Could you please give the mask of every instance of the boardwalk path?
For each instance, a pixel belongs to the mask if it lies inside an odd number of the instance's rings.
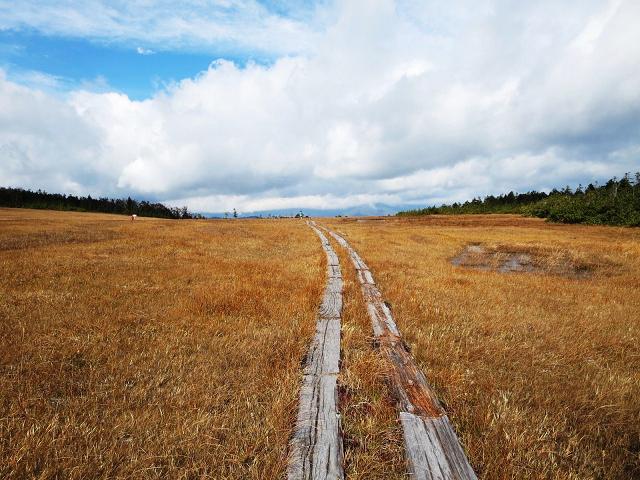
[[[347,250],[356,270],[373,328],[374,334],[381,352],[391,363],[391,383],[394,389],[404,436],[406,454],[412,478],[419,480],[451,479],[472,480],[477,478],[471,467],[449,419],[423,374],[418,368],[401,337],[392,315],[375,283],[370,270],[358,254],[343,237],[323,227],[342,246]]]
[[[287,474],[288,480],[327,479],[343,479],[343,451],[340,418],[337,407],[337,378],[339,371],[340,349],[340,330],[343,282],[338,259],[327,238],[316,227],[314,222],[307,222],[320,238],[327,257],[328,281],[320,308],[316,326],[316,333],[307,355],[299,401],[299,409],[295,428],[290,444],[290,453]]]

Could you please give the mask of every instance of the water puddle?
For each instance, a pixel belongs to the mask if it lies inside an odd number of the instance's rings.
[[[532,273],[551,274],[581,278],[590,276],[590,271],[583,266],[576,265],[568,259],[560,262],[556,259],[552,262],[543,255],[533,252],[511,251],[505,246],[491,248],[478,244],[469,244],[458,255],[451,260],[451,265],[485,271],[495,271],[501,273]]]

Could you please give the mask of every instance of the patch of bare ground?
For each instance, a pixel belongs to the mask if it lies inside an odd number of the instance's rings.
[[[469,244],[464,247],[461,252],[451,259],[452,265],[488,271],[507,273],[517,272],[556,275],[572,278],[589,278],[593,273],[606,274],[613,274],[616,266],[597,255],[590,258],[561,249],[544,248],[538,245],[513,244],[509,245],[501,244],[486,245],[478,244]]]
[[[375,222],[357,222],[353,219],[327,221],[330,227],[343,233],[375,273],[377,283],[390,304],[399,327],[420,366],[441,399],[469,455],[471,463],[482,478],[501,479],[525,478],[542,479],[624,479],[640,477],[640,300],[640,229],[548,224],[540,220],[509,216],[492,215],[409,219],[394,218]],[[557,260],[589,267],[590,275],[581,279],[561,274],[502,274],[492,271],[456,267],[449,261],[470,244],[482,245],[490,251],[536,254],[543,267],[552,271]]]
[[[174,221],[140,218],[134,222],[123,216],[44,211],[0,209],[0,244],[11,247],[0,251],[0,478],[163,478],[262,479],[281,478],[286,468],[287,444],[295,418],[301,371],[299,367],[313,333],[318,305],[325,284],[325,268],[319,243],[303,222],[291,220],[239,221]]]

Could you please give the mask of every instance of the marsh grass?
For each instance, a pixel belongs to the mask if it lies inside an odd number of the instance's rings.
[[[418,362],[443,401],[477,472],[486,479],[538,478],[555,479],[639,478],[640,470],[640,231],[633,229],[552,225],[538,220],[504,215],[406,218],[391,218],[380,221],[333,220],[326,223],[344,233],[369,266]],[[449,263],[467,244],[519,246],[521,250],[547,254],[543,261],[550,269],[555,262],[589,266],[591,274],[587,279],[544,273],[509,273],[461,268]]]
[[[324,255],[316,236],[300,220],[170,221],[94,214],[0,209],[0,478],[281,478],[286,468],[287,444],[296,414],[302,362],[315,328],[317,309],[326,280]],[[538,220],[502,215],[342,220],[326,221],[346,236],[368,264],[412,351],[444,404],[478,473],[489,479],[535,478],[574,479],[640,477],[640,232],[631,229],[551,225]],[[401,431],[386,379],[387,367],[374,349],[370,324],[352,265],[336,244],[345,279],[340,386],[340,407],[345,438],[345,471],[351,479],[406,478]],[[544,271],[504,273],[456,267],[449,262],[469,244],[483,245],[499,257],[516,252],[533,256]],[[565,265],[589,270],[585,278],[552,273]]]
[[[126,216],[1,209],[0,214],[0,478],[278,478],[285,470],[287,444],[296,411],[301,362],[314,329],[317,306],[324,284],[324,267],[319,242],[301,221],[176,221],[141,219],[131,223]]]

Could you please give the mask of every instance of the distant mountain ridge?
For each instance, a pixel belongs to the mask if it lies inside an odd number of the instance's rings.
[[[371,205],[364,205],[341,209],[316,209],[294,208],[263,210],[239,213],[239,218],[278,216],[294,216],[301,212],[305,215],[316,217],[333,217],[338,215],[355,217],[360,216],[378,216],[393,215],[403,208],[410,208],[410,205],[395,206],[384,204],[375,204]],[[204,216],[211,218],[225,218],[225,212],[198,212]]]

